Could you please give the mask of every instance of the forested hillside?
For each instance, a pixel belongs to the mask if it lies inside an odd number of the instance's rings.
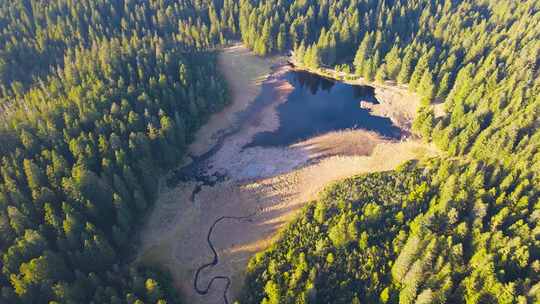
[[[418,165],[410,163],[397,171],[354,178],[332,187],[319,201],[311,204],[270,249],[251,260],[242,303],[493,303],[522,303],[540,301],[540,199],[540,2],[533,0],[512,1],[502,0],[158,0],[78,1],[0,0],[0,277],[1,303],[173,303],[178,301],[165,276],[146,269],[129,269],[126,265],[133,236],[141,219],[154,200],[157,176],[178,161],[197,128],[228,101],[227,87],[216,69],[215,48],[239,38],[261,56],[293,50],[297,62],[310,68],[331,67],[370,80],[395,82],[423,95],[423,106],[413,127],[418,135],[437,144],[449,157]],[[436,117],[431,105],[443,102],[446,115]]]
[[[142,217],[154,200],[159,173],[177,163],[194,132],[210,114],[222,108],[228,100],[227,89],[216,68],[216,54],[204,49],[224,40],[222,33],[228,32],[226,22],[214,21],[215,16],[205,3],[194,4],[188,1],[0,1],[0,78],[4,106],[0,126],[0,207],[1,303],[174,303],[179,301],[165,276],[145,269],[126,268],[131,255],[134,235]]]
[[[143,0],[99,1],[86,0],[78,1],[52,1],[22,0],[11,1],[1,0],[0,8],[0,97],[23,93],[26,88],[41,76],[45,76],[57,66],[64,64],[64,57],[67,51],[73,51],[77,48],[90,48],[104,39],[154,36],[169,39],[175,42],[178,48],[187,51],[212,47],[219,43],[225,43],[238,32],[235,17],[239,6],[234,0],[201,0],[197,1],[179,0],[141,1]]]
[[[250,261],[242,303],[498,303],[537,303],[540,299],[540,228],[539,224],[540,208],[537,189],[532,189],[526,181],[516,185],[511,176],[497,167],[474,161],[451,161],[444,159],[437,159],[425,164],[408,163],[394,172],[376,173],[349,179],[330,187],[318,201],[312,203],[282,234],[280,240],[265,252],[257,255]]]
[[[431,140],[447,154],[445,158],[417,167],[413,165],[399,171],[353,178],[333,187],[317,202],[311,204],[270,249],[250,261],[242,303],[533,303],[540,301],[540,251],[538,218],[540,210],[540,74],[540,3],[536,1],[299,1],[261,1],[244,1],[239,18],[242,37],[259,55],[293,48],[296,62],[311,69],[327,67],[379,82],[388,81],[404,85],[421,95],[423,106],[413,126],[415,132],[426,140]],[[444,102],[445,115],[436,117],[431,105]]]

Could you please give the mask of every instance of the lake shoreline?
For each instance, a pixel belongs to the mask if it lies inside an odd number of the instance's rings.
[[[357,85],[373,87],[375,90],[375,96],[379,104],[364,103],[363,107],[368,108],[374,116],[375,115],[390,118],[394,124],[404,131],[405,138],[412,136],[412,123],[417,111],[420,106],[420,97],[415,93],[410,92],[407,86],[398,84],[392,81],[385,81],[383,84],[372,81],[368,81],[363,78],[351,73],[339,72],[334,69],[324,67],[317,69],[310,68],[298,62],[292,56],[288,56],[287,61],[293,70],[309,72],[331,80],[352,85]]]
[[[231,102],[221,111],[212,115],[206,124],[201,127],[196,133],[194,142],[189,145],[189,154],[193,156],[200,156],[210,150],[224,133],[228,133],[230,128],[241,127],[237,125],[241,122],[239,116],[253,104],[260,93],[264,83],[275,71],[280,65],[285,65],[286,59],[279,56],[267,58],[263,58],[252,55],[250,50],[245,47],[241,44],[235,44],[221,50],[222,54],[226,54],[226,56],[220,55],[218,61],[220,72],[227,82],[229,89]]]

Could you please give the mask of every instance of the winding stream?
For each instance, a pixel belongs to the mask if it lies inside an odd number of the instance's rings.
[[[207,236],[207,242],[213,254],[213,258],[212,261],[201,266],[196,271],[193,283],[193,286],[198,295],[206,295],[210,290],[215,280],[224,280],[226,283],[223,293],[223,299],[225,304],[228,304],[227,292],[231,284],[231,280],[229,276],[225,276],[221,275],[212,277],[207,285],[205,289],[199,289],[198,282],[201,271],[209,267],[212,267],[218,264],[219,260],[219,257],[215,248],[211,241],[211,236],[214,229],[218,223],[225,220],[229,220],[244,221],[251,222],[253,217],[258,213],[256,212],[246,216],[223,216],[214,221],[209,230]]]

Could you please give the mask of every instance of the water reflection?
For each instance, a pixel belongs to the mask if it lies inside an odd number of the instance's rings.
[[[361,98],[366,101],[368,101],[375,104],[379,104],[379,103],[375,97],[375,91],[374,87],[368,86],[355,85],[351,85],[351,86],[353,90],[353,94],[355,98]]]
[[[312,93],[310,94],[316,95],[319,90],[330,92],[336,83],[334,80],[311,73],[304,71],[295,71],[290,74],[289,81],[293,83],[293,84],[297,84],[300,88],[307,89]],[[374,96],[374,87],[370,86],[360,85],[350,85],[353,91],[354,98],[363,98],[363,100],[368,101],[374,103],[379,103]]]
[[[314,96],[319,90],[330,91],[336,82],[333,80],[315,75],[315,74],[303,71],[298,71],[291,73],[290,77],[293,83],[297,84],[302,88],[307,88]]]
[[[369,86],[352,85],[334,81],[311,73],[300,71],[291,71],[283,76],[295,87],[288,97],[286,102],[278,107],[280,127],[272,132],[263,132],[256,135],[253,142],[247,146],[277,146],[288,145],[313,136],[331,131],[352,128],[360,128],[375,131],[386,137],[395,138],[400,138],[400,131],[388,118],[373,116],[365,109],[361,108],[361,101],[378,103],[374,95],[374,88]]]

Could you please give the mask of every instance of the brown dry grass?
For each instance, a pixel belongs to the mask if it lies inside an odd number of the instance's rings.
[[[213,275],[228,275],[234,277],[230,294],[231,298],[238,294],[243,282],[243,271],[250,256],[268,246],[278,230],[294,217],[306,202],[315,198],[318,192],[328,184],[347,177],[368,172],[390,170],[406,160],[415,159],[434,154],[434,150],[415,140],[405,142],[383,142],[375,146],[371,155],[365,156],[334,156],[325,158],[314,164],[276,176],[245,183],[230,181],[211,187],[205,187],[196,197],[195,202],[191,203],[185,198],[190,191],[191,187],[179,187],[163,194],[153,215],[153,227],[146,229],[147,242],[142,251],[142,261],[166,266],[172,273],[178,286],[189,303],[219,303],[223,286],[216,285],[210,294],[203,296],[195,295],[191,284],[196,267],[210,261],[212,257],[205,238],[208,229],[215,219],[224,215],[246,215],[258,210],[260,211],[251,223],[225,222],[216,229],[212,237],[213,242],[219,251],[220,261],[218,265],[202,273],[200,282],[202,287]],[[271,161],[279,162],[284,160],[276,158]],[[169,221],[162,220],[170,217]]]
[[[442,102],[440,102],[432,105],[432,107],[434,114],[436,118],[442,117],[446,115],[445,106],[446,105]]]
[[[315,158],[328,157],[338,155],[346,156],[359,155],[370,155],[377,144],[378,144],[384,141],[377,133],[363,130],[345,130],[329,132],[325,134],[311,138],[293,145],[294,148],[300,148],[308,151],[311,159]]]

